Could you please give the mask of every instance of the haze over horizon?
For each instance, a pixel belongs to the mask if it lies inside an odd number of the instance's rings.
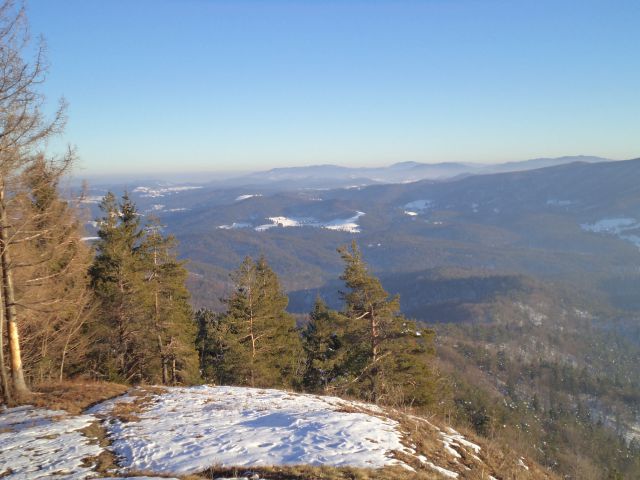
[[[71,143],[79,148],[79,175],[149,172],[163,174],[178,171],[255,171],[278,167],[326,164],[353,166],[381,166],[403,161],[492,163],[582,154],[623,160],[639,156],[640,60],[635,51],[640,39],[636,26],[640,5],[632,1],[617,2],[615,8],[602,1],[525,1],[512,4],[496,0],[374,2],[190,1],[87,2],[71,0],[62,4],[40,0],[27,3],[32,32],[46,37],[51,71],[43,90],[52,106],[61,95],[70,102],[68,131],[55,148]]]

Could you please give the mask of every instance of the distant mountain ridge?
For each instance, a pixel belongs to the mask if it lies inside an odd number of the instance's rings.
[[[230,179],[225,180],[225,186],[284,184],[288,181],[293,188],[315,188],[324,183],[328,189],[350,186],[360,186],[385,183],[405,183],[423,180],[445,180],[464,175],[486,174],[513,171],[521,171],[579,162],[590,163],[608,162],[613,160],[596,156],[578,155],[553,158],[540,158],[496,164],[490,164],[451,162],[427,163],[412,161],[404,161],[381,167],[348,167],[331,164],[325,164],[296,167],[282,167],[256,172]]]

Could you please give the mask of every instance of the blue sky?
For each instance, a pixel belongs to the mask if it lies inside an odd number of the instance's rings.
[[[181,170],[234,170],[323,163],[350,165],[379,165],[408,160],[428,162],[451,161],[498,162],[544,156],[591,154],[623,159],[640,156],[640,1],[534,0],[313,1],[115,0],[29,0],[28,8],[33,34],[42,33],[48,44],[51,71],[44,89],[52,104],[61,95],[69,101],[69,125],[62,141],[78,146],[83,172],[157,172]]]

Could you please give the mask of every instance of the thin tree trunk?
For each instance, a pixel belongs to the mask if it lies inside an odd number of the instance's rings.
[[[371,319],[370,323],[371,331],[371,348],[372,364],[374,365],[371,370],[371,387],[372,401],[375,403],[377,400],[377,384],[378,366],[375,364],[378,360],[378,343],[379,339],[378,326],[377,320],[372,307],[371,307],[370,315]]]
[[[249,286],[249,299],[250,315],[249,322],[250,332],[250,336],[252,347],[251,373],[251,387],[255,387],[255,372],[256,350],[256,338],[254,332],[254,326],[253,303],[252,290]]]
[[[18,397],[28,396],[30,392],[24,379],[20,347],[20,342],[15,301],[13,278],[11,266],[9,249],[7,243],[7,229],[8,223],[4,193],[4,185],[0,185],[0,263],[2,267],[2,278],[6,320],[7,320],[10,357],[12,377],[15,394]]]
[[[4,326],[5,322],[4,305],[4,297],[2,294],[2,289],[0,289],[0,380],[2,383],[2,390],[5,402],[10,406],[13,402],[9,385],[7,373],[5,365],[4,350]],[[0,274],[0,278],[2,278],[1,272]],[[1,270],[1,263],[0,268]]]
[[[166,355],[162,340],[160,324],[160,312],[159,303],[158,286],[156,282],[154,293],[154,321],[157,334],[157,338],[159,353],[161,361],[162,379],[162,384],[167,386],[168,380],[168,368]],[[157,248],[154,248],[154,266],[156,269],[158,265]]]

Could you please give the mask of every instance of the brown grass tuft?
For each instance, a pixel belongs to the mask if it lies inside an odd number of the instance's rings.
[[[127,391],[128,387],[124,385],[105,382],[73,381],[64,381],[39,384],[34,389],[34,394],[25,401],[38,407],[56,410],[64,410],[73,414],[78,414],[91,406],[106,400],[123,394]]]
[[[438,480],[442,477],[434,473],[425,471],[412,472],[400,467],[389,467],[381,469],[341,468],[321,466],[297,465],[293,466],[251,467],[237,467],[233,468],[217,467],[209,468],[201,474],[206,478],[216,478],[221,476],[234,477],[241,477],[256,473],[263,479],[270,480],[387,480]]]
[[[163,393],[167,390],[165,388],[153,386],[146,386],[142,387],[138,387],[130,391],[129,395],[135,397],[133,401],[117,403],[112,410],[111,415],[123,422],[135,422],[140,421],[139,414],[143,413],[152,402],[155,396]]]

